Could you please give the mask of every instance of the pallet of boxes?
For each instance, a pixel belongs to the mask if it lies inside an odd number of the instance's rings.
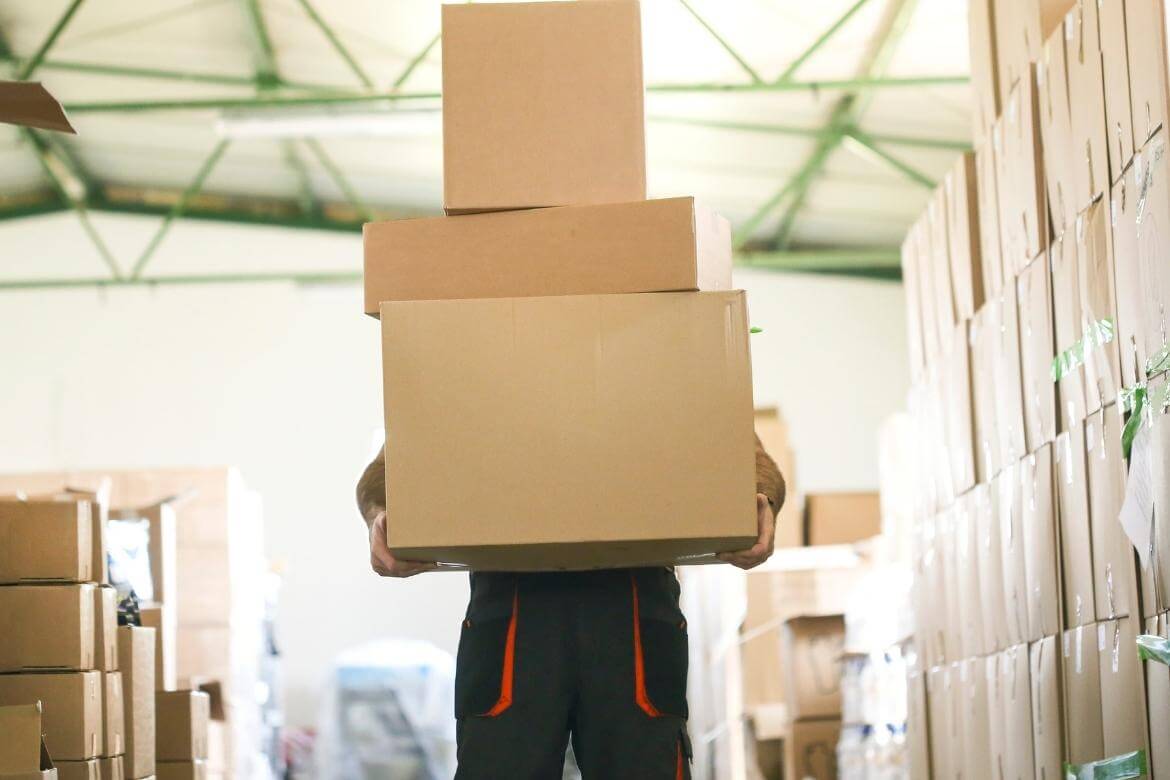
[[[688,197],[646,200],[640,6],[631,0],[597,1],[444,6],[442,12],[444,147],[444,206],[448,216],[373,223],[365,226],[365,312],[381,319],[385,406],[388,545],[399,557],[507,571],[605,568],[709,560],[719,551],[748,548],[756,537],[749,330],[744,294],[732,286],[729,223]]]
[[[915,777],[1061,776],[1170,777],[1170,734],[1166,711],[1167,667],[1138,659],[1137,637],[1145,631],[1165,634],[1165,612],[1170,606],[1170,405],[1166,397],[1170,248],[1164,237],[1170,217],[1165,9],[1159,0],[978,0],[970,4],[975,152],[961,157],[902,247],[914,384],[910,404],[922,459],[914,501],[917,638],[921,669],[911,675],[911,738],[922,743]]]

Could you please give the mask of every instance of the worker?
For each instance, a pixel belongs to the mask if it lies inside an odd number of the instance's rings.
[[[690,777],[691,746],[686,732],[688,651],[686,622],[679,605],[680,586],[671,567],[650,567],[637,569],[534,573],[473,572],[470,576],[470,600],[462,626],[456,665],[455,704],[458,767],[455,780],[560,780],[570,739],[584,780],[674,780]],[[381,576],[403,578],[437,569],[434,563],[397,560],[387,546],[385,469],[384,448],[361,476],[357,490],[358,505],[368,527],[372,568]],[[765,562],[773,550],[776,515],[785,500],[785,480],[756,437],[757,543],[748,550],[719,554],[719,559],[748,570]]]

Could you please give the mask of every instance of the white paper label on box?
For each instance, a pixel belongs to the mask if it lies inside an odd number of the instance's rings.
[[[1154,506],[1151,440],[1150,426],[1142,424],[1135,436],[1131,450],[1130,467],[1125,496],[1119,519],[1127,536],[1138,552],[1143,569],[1148,568],[1153,534],[1152,530]]]

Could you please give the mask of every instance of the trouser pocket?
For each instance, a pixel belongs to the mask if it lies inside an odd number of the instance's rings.
[[[496,599],[487,603],[477,603],[474,595],[462,628],[456,661],[455,718],[460,719],[468,717],[496,717],[510,708],[513,702],[514,674],[516,659],[516,635],[519,617],[518,589],[513,583],[510,600]]]
[[[664,570],[647,578],[631,575],[634,629],[635,701],[639,708],[650,717],[674,716],[685,719],[688,715],[686,696],[688,665],[688,640],[686,622],[678,606],[677,585],[672,574]]]

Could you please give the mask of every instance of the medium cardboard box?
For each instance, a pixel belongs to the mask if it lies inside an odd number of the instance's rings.
[[[1035,71],[1030,69],[1027,76],[1016,85],[1008,96],[1002,119],[993,135],[996,156],[1002,247],[1005,281],[1014,276],[1047,248],[1047,213]]]
[[[957,580],[955,606],[958,632],[957,647],[954,642],[947,642],[946,646],[955,650],[954,657],[970,658],[983,654],[985,641],[984,616],[980,601],[982,594],[977,552],[979,535],[974,513],[972,496],[966,495],[958,500],[951,516],[954,521],[953,532],[956,551],[954,565],[950,567]],[[952,614],[948,605],[947,614]]]
[[[117,592],[113,587],[106,585],[99,585],[94,590],[94,639],[95,655],[94,668],[100,671],[117,671],[117,638],[116,631],[118,623],[117,610]]]
[[[1096,620],[1091,537],[1089,513],[1087,469],[1085,454],[1084,423],[1077,423],[1070,432],[1063,433],[1057,438],[1054,449],[1060,529],[1062,573],[1062,589],[1064,605],[1064,625],[1070,627],[1088,625]]]
[[[1170,267],[1165,242],[1162,238],[1170,228],[1170,159],[1167,154],[1166,141],[1167,134],[1164,130],[1148,143],[1135,159],[1133,167],[1137,191],[1141,193],[1140,214],[1138,218],[1138,254],[1141,267],[1143,298],[1142,314],[1144,353],[1149,358],[1159,355],[1167,346],[1170,334]]]
[[[1140,205],[1145,222],[1146,201],[1140,196],[1135,175],[1136,165],[1113,186],[1110,206],[1114,255],[1114,274],[1117,305],[1115,331],[1119,352],[1121,379],[1123,387],[1134,387],[1140,378],[1144,379],[1147,356],[1145,339],[1144,276],[1140,252],[1138,216]]]
[[[1127,472],[1122,449],[1122,416],[1118,406],[1114,403],[1087,418],[1085,425],[1087,471],[1096,615],[1099,619],[1121,617],[1138,614],[1138,583],[1135,551],[1119,520],[1126,491]]]
[[[73,585],[24,585],[0,587],[0,626],[6,627],[4,641],[0,643],[0,672],[88,670],[94,668],[95,653],[94,584]]]
[[[1150,728],[1150,769],[1152,777],[1161,778],[1170,768],[1170,668],[1156,660],[1149,660],[1144,662],[1146,681],[1147,722]],[[1146,633],[1170,639],[1166,613],[1146,620]]]
[[[937,280],[938,270],[934,264],[935,256],[933,245],[932,226],[928,207],[922,214],[912,230],[916,245],[915,253],[919,280],[919,303],[922,313],[922,322],[926,367],[933,365],[940,351],[940,315],[938,311]]]
[[[1023,491],[1020,482],[1021,464],[1017,463],[1004,469],[993,481],[992,487],[998,506],[997,517],[1000,527],[1001,560],[1003,569],[1003,586],[1006,627],[1006,640],[1009,646],[1027,642],[1030,636],[1029,623],[1030,596],[1028,590],[1026,571],[1027,561],[1023,506]]]
[[[952,286],[956,317],[960,322],[970,319],[982,304],[984,299],[982,260],[980,245],[976,160],[973,151],[962,153],[943,181],[947,211],[947,228]]]
[[[517,297],[731,289],[731,232],[728,221],[688,197],[480,214],[461,219],[434,217],[368,223],[364,228],[365,272],[365,312],[376,317],[382,301]]]
[[[1152,578],[1156,585],[1154,598],[1146,600],[1156,604],[1156,612],[1164,611],[1170,603],[1170,412],[1164,408],[1160,413],[1152,413],[1148,422],[1149,427],[1151,485],[1154,513],[1153,533]],[[1150,394],[1164,397],[1169,390],[1168,383],[1170,376],[1165,375],[1149,383]]]
[[[208,679],[217,679],[230,690],[232,675],[232,651],[233,647],[232,628],[226,625],[181,625],[176,632],[178,650],[177,659],[177,672],[178,684],[185,687],[195,687],[197,682]]]
[[[955,777],[954,764],[957,751],[953,746],[957,745],[962,738],[957,725],[957,713],[953,704],[953,695],[950,666],[944,665],[931,668],[927,674],[927,705],[930,734],[930,763],[933,773],[930,777]]]
[[[93,580],[91,512],[89,502],[82,500],[71,502],[44,500],[27,501],[0,497],[0,584],[51,582],[87,582]]]
[[[991,777],[992,738],[991,733],[991,715],[987,674],[987,661],[982,658],[974,658],[958,663],[959,676],[958,705],[964,756],[972,777]]]
[[[999,441],[1000,432],[997,420],[996,387],[996,348],[999,339],[997,315],[998,309],[991,299],[981,308],[970,323],[969,336],[971,356],[972,396],[975,421],[976,463],[978,481],[985,485],[1001,468],[1001,449]]]
[[[58,780],[101,780],[100,760],[96,758],[84,761],[57,761],[56,766]]]
[[[1105,105],[1100,42],[1100,29],[1097,0],[1078,0],[1064,20],[1068,72],[1073,158],[1073,180],[1076,188],[1074,208],[1078,213],[1089,206],[1093,200],[1110,189],[1108,154],[1105,131]]]
[[[1054,440],[1056,435],[1056,387],[1052,377],[1052,364],[1054,357],[1054,332],[1049,257],[1045,254],[1032,261],[1021,273],[1017,281],[1024,422],[1026,449],[1030,454]]]
[[[968,5],[968,24],[971,82],[971,87],[974,98],[972,105],[972,136],[977,147],[988,138],[991,127],[1000,113],[1000,89],[995,36],[993,0],[971,0]]]
[[[985,299],[999,293],[1003,283],[1003,260],[999,221],[999,206],[997,182],[997,167],[992,134],[984,143],[975,147],[976,186],[983,289]]]
[[[444,204],[447,214],[638,200],[645,199],[645,150],[640,8],[633,0],[598,0],[587,3],[567,2],[445,6],[442,10]]]
[[[221,546],[184,545],[177,553],[177,567],[181,584],[176,609],[172,609],[182,624],[225,624],[233,622],[235,609],[240,605],[233,600],[233,593],[241,586],[236,580],[228,550]]]
[[[1062,664],[1066,744],[1066,761],[1076,765],[1099,759],[1105,756],[1103,744],[1102,704],[1097,627],[1091,624],[1079,626],[1064,632],[1062,636]]]
[[[1002,706],[1002,731],[1004,735],[1003,767],[1003,776],[1009,778],[1025,778],[1034,776],[1035,758],[1032,725],[1032,693],[1029,646],[1022,644],[1011,647],[994,657],[997,671],[994,681],[998,688],[998,698]],[[995,719],[998,715],[994,710],[990,715]]]
[[[1126,0],[1098,0],[1098,16],[1104,87],[1107,149],[1109,158],[1110,182],[1117,182],[1132,159],[1135,150],[1134,139],[1126,23]]]
[[[106,534],[106,523],[108,514],[109,494],[108,479],[103,476],[92,480],[93,485],[81,488],[70,485],[64,481],[52,491],[34,498],[39,501],[56,501],[70,503],[87,502],[90,508],[90,517],[92,526],[90,544],[92,559],[90,570],[92,581],[102,583],[109,581],[107,561]],[[19,489],[24,490],[27,475],[7,478],[15,481]],[[29,487],[35,486],[42,487],[46,484],[45,475],[33,475],[38,477]]]
[[[979,603],[983,611],[983,627],[984,633],[983,654],[991,654],[1010,645],[1005,583],[998,501],[989,486],[979,485],[973,492],[973,506],[977,538],[977,562],[979,569],[979,582],[983,593]]]
[[[1041,43],[1059,26],[1061,19],[1072,5],[1072,0],[995,0],[995,19],[1001,95],[1006,95],[1013,85],[1026,77],[1029,63],[1039,60]]]
[[[120,672],[102,672],[102,711],[104,746],[100,752],[103,757],[121,756],[125,751],[125,734],[126,728],[123,680]]]
[[[920,262],[917,254],[918,238],[915,232],[916,227],[912,226],[906,235],[901,246],[901,266],[906,303],[908,348],[912,380],[916,382],[921,378],[925,364],[925,348],[923,316],[921,302],[921,282],[919,266]]]
[[[0,81],[0,122],[14,125],[75,134],[75,130],[71,125],[59,101],[39,82],[15,81]]]
[[[396,519],[388,530],[390,548],[403,558],[464,563],[478,569],[539,569],[616,567],[684,561],[687,556],[749,547],[756,538],[755,484],[750,361],[746,305],[743,292],[682,293],[383,303],[382,313],[387,445],[388,514]]]
[[[844,615],[796,616],[785,621],[782,631],[785,665],[785,688],[789,718],[795,721],[818,718],[839,718],[841,713],[841,655],[844,649]]]
[[[155,688],[160,691],[173,690],[177,687],[177,656],[178,652],[177,635],[178,626],[175,611],[164,604],[153,603],[140,605],[141,626],[155,629],[156,646],[155,651]]]
[[[1012,278],[1005,281],[1004,287],[999,297],[989,301],[995,326],[991,334],[993,339],[996,416],[1000,454],[999,462],[1004,466],[1017,461],[1027,453],[1025,430],[1019,318],[1016,280]]]
[[[940,512],[935,519],[937,553],[939,560],[936,576],[939,589],[932,604],[935,613],[933,622],[938,632],[937,657],[938,662],[953,662],[962,657],[962,644],[967,635],[959,622],[962,616],[962,588],[968,583],[961,579],[958,565],[961,543],[967,535],[967,529],[963,524],[962,506],[956,505]]]
[[[754,428],[765,450],[774,460],[784,479],[786,491],[785,500],[777,516],[775,545],[777,549],[789,547],[799,547],[803,545],[803,498],[799,490],[794,452],[791,447],[788,426],[783,416],[776,407],[755,409]]]
[[[961,321],[950,334],[939,368],[940,398],[945,429],[946,454],[950,472],[949,481],[954,493],[961,495],[975,485],[977,480],[976,466],[975,429],[971,377],[971,354],[968,324]]]
[[[935,302],[934,311],[936,319],[935,325],[938,330],[938,342],[941,347],[952,331],[956,322],[956,308],[954,299],[950,253],[949,218],[949,209],[946,186],[938,186],[927,204],[927,217],[930,233],[930,252],[929,256],[930,274]]]
[[[930,756],[930,726],[928,721],[926,675],[920,671],[915,671],[907,676],[908,705],[906,729],[906,740],[909,768],[909,780],[927,780],[931,777]]]
[[[208,758],[208,726],[210,718],[210,696],[202,691],[186,690],[182,691],[160,692],[155,694],[156,716],[156,758],[158,762],[189,761]]]
[[[210,776],[207,761],[201,760],[197,761],[175,762],[159,762],[156,773],[155,780],[204,780]]]
[[[124,760],[124,756],[114,756],[99,759],[99,775],[102,780],[125,780]]]
[[[1084,351],[1085,403],[1086,414],[1091,414],[1117,397],[1121,388],[1120,355],[1114,329],[1117,318],[1117,306],[1115,294],[1112,232],[1109,220],[1110,203],[1104,199],[1095,201],[1083,214],[1078,216],[1077,235],[1082,317],[1082,338],[1086,346]]]
[[[1098,624],[1098,647],[1102,702],[1102,717],[1104,756],[1114,756],[1142,750],[1148,757],[1146,692],[1143,666],[1134,650],[1141,620],[1136,617],[1123,618]]]
[[[1054,241],[1050,253],[1054,315],[1055,350],[1058,357],[1072,350],[1082,337],[1082,311],[1077,243],[1071,230]],[[1065,433],[1085,418],[1085,395],[1083,367],[1078,363],[1061,360],[1062,369],[1058,381],[1058,430]]]
[[[1060,637],[1049,636],[1029,646],[1029,656],[1032,709],[1032,731],[1036,778],[1054,778],[1062,776],[1064,755],[1064,706],[1062,682]]]
[[[1055,236],[1059,237],[1073,225],[1076,215],[1076,187],[1074,179],[1074,160],[1071,112],[1069,101],[1067,57],[1063,24],[1044,41],[1041,58],[1037,63],[1037,81],[1048,206]]]
[[[835,493],[809,493],[805,500],[806,544],[811,545],[847,544],[871,538],[881,533],[880,495],[875,492],[839,492]]]
[[[155,773],[155,745],[156,733],[155,710],[155,629],[132,626],[120,626],[118,630],[120,668],[123,679],[125,714],[126,751],[124,759],[125,775],[130,778],[143,778]]]
[[[974,760],[983,770],[990,773],[992,767],[1006,769],[1012,762],[1007,754],[1009,736],[1007,732],[1006,716],[1008,708],[1001,676],[1004,674],[1001,668],[1005,651],[973,660],[977,666],[977,671],[983,674],[987,700],[986,724],[987,736],[985,749],[987,757]],[[972,749],[972,745],[964,744],[962,748],[965,755]]]
[[[1022,497],[1024,544],[1026,555],[1025,573],[1027,585],[1029,613],[1029,642],[1057,634],[1061,628],[1062,611],[1059,546],[1057,528],[1057,510],[1053,463],[1053,446],[1045,445],[1021,461],[1019,473]]]
[[[840,738],[841,722],[836,719],[800,721],[793,723],[790,737],[786,741],[784,778],[799,778],[803,780],[833,780],[838,777],[837,769],[836,748]]]
[[[38,701],[42,702],[46,744],[51,754],[59,760],[87,760],[99,756],[103,743],[101,676],[98,671],[83,672],[0,675],[0,704],[5,706],[34,703]]]
[[[10,780],[54,780],[57,776],[43,740],[41,704],[0,706],[0,732],[5,738],[0,741],[0,776]]]
[[[1158,0],[1126,0],[1126,25],[1133,123],[1135,146],[1139,148],[1164,126],[1167,114],[1167,60],[1164,4]]]

